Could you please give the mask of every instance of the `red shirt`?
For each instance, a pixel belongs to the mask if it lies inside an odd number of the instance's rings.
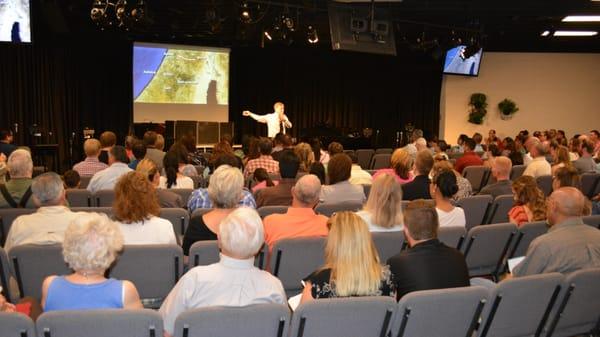
[[[464,153],[462,157],[458,158],[455,165],[455,170],[462,174],[462,172],[466,166],[478,166],[483,165],[483,162],[479,155],[472,151],[468,151]]]

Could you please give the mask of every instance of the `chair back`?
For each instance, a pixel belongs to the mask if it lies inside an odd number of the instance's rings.
[[[594,192],[597,190],[598,185],[600,185],[600,173],[585,173],[581,175],[581,190],[584,195],[590,199],[595,196]]]
[[[285,290],[290,293],[295,292],[299,292],[303,287],[300,281],[314,271],[323,266],[324,262],[324,257],[325,237],[303,237],[297,238],[284,239],[277,241],[273,247],[271,254],[269,267],[272,274],[280,279]]]
[[[466,239],[461,248],[464,254],[469,271],[471,277],[476,276],[491,275],[496,279],[506,261],[507,256],[511,243],[517,232],[517,227],[511,223],[504,223],[491,225],[477,226],[468,231]]]
[[[438,231],[438,239],[447,246],[459,249],[464,241],[467,233],[466,229],[464,227],[456,226],[450,226],[448,227],[440,227]]]
[[[263,219],[267,216],[273,214],[283,214],[287,213],[289,206],[262,206],[257,210],[261,218]]]
[[[524,172],[526,168],[526,165],[513,165],[511,169],[510,175],[509,177],[511,181],[513,181],[520,177]]]
[[[362,169],[370,169],[370,165],[372,156],[373,156],[375,151],[372,149],[359,149],[355,151],[358,160],[358,164],[360,165]]]
[[[14,220],[18,217],[22,215],[31,214],[36,212],[36,209],[30,208],[7,208],[3,209],[0,209],[0,246],[4,246],[5,241]]]
[[[375,154],[392,154],[393,150],[392,148],[378,148],[380,149],[376,149]]]
[[[547,197],[551,194],[553,189],[552,186],[552,176],[550,175],[546,175],[544,176],[540,176],[536,178],[536,181],[538,186],[543,192],[546,197]]]
[[[66,189],[66,198],[68,202],[71,207],[92,207],[92,193],[86,189],[80,188],[82,189]]]
[[[115,201],[116,197],[116,195],[114,190],[98,190],[100,191],[96,191],[93,195],[94,202],[95,202],[93,206],[100,207],[112,207]]]
[[[82,189],[86,189],[89,184],[90,180],[91,180],[92,176],[81,176],[80,179],[80,188]]]
[[[0,336],[11,337],[35,337],[35,327],[34,323],[31,318],[25,315],[18,313],[14,313],[0,312]]]
[[[175,188],[173,189],[169,189],[169,191],[174,193],[180,196],[184,204],[187,204],[187,200],[188,201],[190,196],[193,191],[193,189],[179,189]]]
[[[370,165],[370,169],[375,170],[386,168],[390,167],[391,154],[387,154],[379,153],[381,154],[376,154],[372,157]]]
[[[168,220],[172,223],[174,231],[176,235],[179,240],[184,235],[187,228],[189,224],[190,219],[189,212],[182,208],[161,208],[160,211],[159,217]]]
[[[474,196],[466,197],[458,200],[457,206],[463,208],[466,218],[466,229],[468,230],[478,225],[484,224],[486,214],[490,205],[492,204],[493,200],[492,196],[488,195],[476,195]]]
[[[513,244],[511,246],[511,250],[509,256],[509,258],[517,257],[526,255],[529,246],[532,241],[539,236],[545,234],[548,230],[548,224],[544,221],[539,221],[537,222],[525,223],[518,228],[518,232]]]
[[[597,228],[600,229],[600,215],[589,215],[591,216],[586,216],[582,217],[583,222],[586,224]]]
[[[346,201],[339,203],[328,203],[320,204],[315,208],[315,212],[326,216],[331,217],[333,213],[337,212],[346,211],[357,211],[361,209],[363,205],[361,202],[351,201]]]
[[[471,184],[472,188],[474,192],[478,192],[482,187],[486,185],[490,174],[490,168],[486,166],[480,165],[470,166],[465,167],[462,173],[463,177],[467,179]]]
[[[378,252],[379,257],[382,264],[385,264],[388,259],[393,256],[397,254],[401,251],[405,241],[404,235],[403,231],[398,231],[394,232],[371,232],[372,239]]]
[[[501,195],[496,197],[492,204],[490,206],[487,218],[484,223],[491,224],[504,223],[509,221],[508,213],[514,204],[514,199],[513,195]]]

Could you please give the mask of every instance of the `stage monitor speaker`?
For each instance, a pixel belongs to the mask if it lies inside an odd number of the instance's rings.
[[[219,123],[219,140],[223,138],[226,135],[230,136],[233,141],[234,137],[234,124],[233,122],[230,122],[226,123]]]
[[[198,122],[198,134],[196,143],[199,145],[213,145],[218,142],[219,142],[220,138],[219,131],[219,122]]]

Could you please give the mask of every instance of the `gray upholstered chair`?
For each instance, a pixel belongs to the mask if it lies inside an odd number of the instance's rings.
[[[371,158],[372,158],[375,152],[373,149],[359,149],[355,151],[358,160],[358,164],[360,165],[362,169],[370,169]]]
[[[438,230],[438,239],[445,244],[450,247],[454,248],[459,249],[463,242],[465,238],[467,233],[465,228],[458,226],[450,226],[448,227],[440,227]]]
[[[7,337],[35,337],[35,327],[34,323],[28,316],[18,313],[10,313],[0,312],[0,336]]]
[[[486,224],[491,224],[504,223],[509,221],[508,213],[514,204],[514,198],[512,194],[510,195],[503,195],[497,196],[493,202],[490,206],[487,219],[485,221]]]
[[[543,192],[546,197],[547,197],[551,194],[553,189],[552,186],[552,180],[553,180],[551,175],[547,175],[543,176],[536,177],[536,181],[538,186]]]
[[[161,208],[160,211],[159,217],[168,220],[172,223],[175,234],[180,243],[182,241],[182,237],[185,233],[190,221],[190,216],[188,211],[182,208]]]
[[[263,219],[267,216],[273,214],[283,214],[287,213],[289,206],[265,206],[258,208],[258,212],[261,218]]]
[[[5,209],[0,209],[0,246],[4,246],[5,241],[13,222],[18,216],[35,213],[37,209],[19,208],[9,208]]]
[[[379,256],[381,263],[385,263],[389,258],[399,253],[402,249],[405,240],[403,231],[397,231],[395,232],[372,232],[371,235]]]
[[[525,223],[518,228],[518,232],[516,237],[513,242],[509,256],[509,258],[517,257],[521,256],[525,256],[529,246],[532,241],[539,236],[545,234],[548,230],[548,224],[544,221],[539,221],[537,222]]]
[[[511,169],[510,176],[510,180],[513,181],[520,177],[524,172],[526,168],[526,165],[514,165]]]
[[[70,207],[92,207],[92,193],[86,189],[70,189],[66,190],[66,198],[68,202]]]
[[[469,166],[465,167],[462,173],[463,177],[467,179],[471,184],[472,188],[474,192],[478,192],[482,187],[486,185],[490,174],[490,168],[486,166],[480,165],[482,166]]]
[[[343,211],[356,211],[360,210],[363,206],[361,202],[357,202],[345,201],[347,202],[335,203],[326,203],[320,204],[315,208],[315,212],[326,216],[331,217],[333,213]]]
[[[468,231],[466,238],[461,248],[465,256],[470,276],[476,276],[491,275],[496,278],[503,268],[513,239],[517,233],[517,227],[511,223],[477,226]]]
[[[188,201],[191,194],[194,190],[192,189],[180,189],[172,188],[174,189],[169,189],[169,191],[179,195],[182,199],[183,203],[187,205],[187,201]]]
[[[372,157],[370,165],[370,169],[375,170],[386,168],[390,167],[391,154],[387,154],[381,153],[380,154],[376,154]]]
[[[94,193],[93,196],[94,203],[93,206],[100,207],[112,207],[114,202],[116,198],[116,195],[114,190],[99,190]]]
[[[457,206],[463,208],[466,218],[466,229],[468,230],[474,227],[479,225],[484,224],[485,216],[490,205],[492,204],[493,200],[492,196],[488,195],[475,195],[458,200]]]

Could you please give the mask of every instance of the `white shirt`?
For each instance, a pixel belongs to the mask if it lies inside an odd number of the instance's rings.
[[[190,177],[184,176],[178,176],[174,185],[171,186],[170,189],[194,189],[194,182]],[[161,175],[158,188],[167,189],[167,178]]]
[[[402,231],[403,229],[403,224],[396,224],[393,226],[389,228],[382,227],[373,223],[372,220],[372,214],[369,212],[365,210],[362,210],[355,213],[362,218],[367,224],[370,232],[393,232]]]
[[[119,178],[123,175],[134,170],[128,168],[128,165],[120,162],[116,162],[107,168],[96,173],[91,179],[86,189],[92,192],[92,193],[101,190],[113,190]]]
[[[46,207],[41,207],[34,213],[17,217],[13,222],[7,237],[4,248],[8,251],[13,247],[26,244],[35,244],[46,245],[58,243],[62,243],[64,239],[64,233],[70,222],[82,213],[77,212],[73,212],[65,206],[48,206]]]
[[[142,222],[125,223],[119,222],[125,245],[159,244],[177,244],[176,238],[172,223],[170,221],[154,216]]]
[[[351,172],[351,176],[349,180],[351,184],[358,185],[371,185],[373,180],[372,175],[368,172],[362,169],[359,165],[353,163]]]
[[[274,112],[269,114],[263,115],[259,115],[252,113],[249,114],[250,117],[262,123],[266,123],[268,128],[268,137],[273,138],[281,131],[284,135],[286,132],[286,128],[291,128],[292,124],[289,120],[287,116],[284,115],[284,120],[280,122],[279,118],[278,113]]]
[[[463,208],[458,207],[454,207],[453,211],[447,212],[443,211],[436,207],[437,215],[438,213],[439,223],[440,227],[466,227],[466,220]]]
[[[174,336],[174,324],[177,317],[182,312],[193,309],[210,306],[221,306],[238,307],[256,304],[264,304],[271,303],[286,304],[286,296],[281,282],[269,273],[254,267],[254,259],[239,260],[221,254],[220,262],[206,266],[199,266],[192,269],[185,274],[171,291],[161,306],[159,312],[163,319],[165,331]]]
[[[527,175],[536,178],[541,176],[550,175],[552,174],[551,170],[551,166],[548,162],[544,156],[540,156],[533,159],[527,166],[522,175]]]
[[[332,185],[324,185],[321,187],[320,198],[320,202],[331,204],[335,203],[350,202],[357,202],[364,203],[366,199],[365,196],[363,187],[358,185],[353,185],[349,183],[351,182],[347,181],[342,181]]]

